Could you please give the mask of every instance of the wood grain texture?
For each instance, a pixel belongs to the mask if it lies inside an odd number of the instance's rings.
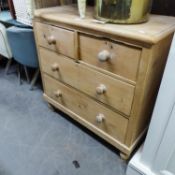
[[[40,47],[39,49],[41,66],[41,70],[54,78],[64,83],[66,83],[74,87],[77,87],[78,85],[78,75],[79,77],[78,70],[78,64],[72,60],[64,56],[51,51],[45,49]],[[55,65],[53,64],[57,64],[59,68],[60,69],[56,71],[52,71],[52,65]]]
[[[60,104],[55,100],[51,98],[44,93],[43,96],[46,101],[50,104],[57,108],[58,109],[62,111],[78,122],[80,123],[87,128],[98,135],[98,136],[102,138],[109,143],[117,148],[122,152],[128,155],[129,156],[132,150],[123,143],[122,143],[118,140],[106,133],[99,129],[89,122],[88,122],[80,116],[75,113],[67,108]]]
[[[130,85],[126,83],[91,69],[86,66],[76,63],[72,60],[61,55],[59,55],[55,53],[45,49],[40,48],[41,62],[42,71],[43,71],[53,77],[64,83],[68,84],[77,89],[78,89],[88,95],[89,95],[95,99],[104,103],[116,109],[120,112],[123,113],[128,116],[130,115],[131,107],[133,99],[134,93],[134,86]],[[102,83],[106,88],[106,92],[103,94],[97,94],[96,90]],[[56,71],[52,71],[52,65],[54,65],[57,64],[59,68],[60,69]]]
[[[116,109],[121,113],[122,113],[128,116],[130,115],[131,109],[134,93],[135,88],[131,85],[121,81],[113,78],[109,76],[88,68],[87,66],[79,65],[79,90],[80,90],[87,94],[104,103],[115,108]],[[106,92],[103,94],[97,94],[96,91],[97,87],[101,86],[99,85],[104,85],[106,88]]]
[[[116,139],[122,142],[124,141],[127,125],[128,120],[124,118],[118,114],[101,105],[90,98],[87,97],[81,93],[57,81],[53,79],[46,75],[44,75],[44,81],[46,89],[45,93],[50,97],[68,109],[72,111],[77,114],[83,118],[88,122],[89,122],[99,129],[114,137]],[[96,118],[98,114],[102,114],[106,117],[102,123],[98,123],[96,122]],[[63,95],[59,98],[55,96],[55,91],[59,90],[62,94]]]
[[[60,8],[59,7],[36,11],[36,15],[34,25],[41,69],[44,83],[44,96],[47,101],[66,113],[120,150],[123,153],[129,156],[142,138],[148,126],[163,71],[167,57],[173,34],[175,30],[175,18],[162,16],[152,16],[148,23],[133,25],[125,25],[97,24],[92,21],[92,15],[91,10],[88,10],[86,20],[79,20],[78,13],[73,6],[64,6]],[[39,41],[41,31],[47,32],[48,29],[53,27],[59,37],[62,32],[68,35],[60,40],[64,46],[63,52],[59,52],[54,48],[48,46],[45,40]],[[93,124],[94,113],[102,109],[102,114],[110,115],[107,126],[100,128]],[[108,59],[111,52],[117,59],[112,60],[112,66],[107,65],[106,61],[98,63],[97,56],[102,60]],[[60,92],[64,91],[66,101],[65,106],[60,100]],[[103,121],[103,115],[97,115],[97,121]],[[43,23],[40,28],[37,27],[38,22]],[[104,52],[99,56],[99,52],[106,50]],[[111,121],[115,122],[112,127]],[[50,42],[54,38],[50,38]],[[121,126],[117,125],[121,122]],[[120,129],[124,127],[124,131]],[[78,103],[80,107],[76,106]]]
[[[71,26],[78,27],[81,29],[89,29],[93,31],[96,31],[101,32],[107,35],[111,34],[120,37],[142,42],[147,43],[151,45],[156,43],[174,31],[175,25],[175,21],[174,17],[170,17],[155,15],[151,15],[150,20],[146,23],[134,25],[127,25],[105,24],[100,24],[93,22],[93,8],[87,8],[87,16],[84,20],[80,20],[76,6],[60,6],[62,7],[49,8],[51,9],[43,10],[39,10],[35,11],[35,18],[39,18],[43,20],[50,21],[63,24],[66,26]]]
[[[159,87],[162,75],[165,65],[167,59],[168,53],[173,35],[169,36],[158,43],[150,50],[146,49],[145,48],[143,52],[142,59],[141,66],[140,66],[138,82],[136,86],[136,91],[133,104],[132,110],[128,127],[128,132],[126,140],[126,145],[131,146],[134,141],[138,136],[143,129],[147,126],[150,120],[150,116],[151,116],[157,94],[157,91]]]
[[[80,58],[82,61],[95,66],[99,68],[104,69],[117,75],[121,76],[134,82],[136,82],[137,78],[137,73],[139,65],[141,52],[141,49],[134,47],[128,46],[120,43],[112,42],[112,41],[101,38],[94,38],[93,36],[83,35],[79,35]],[[110,57],[108,60],[104,61],[103,62],[99,60],[98,55],[104,51],[108,51],[110,55]],[[90,50],[91,52],[88,51]]]
[[[63,28],[59,28],[52,26],[50,26],[46,24],[36,23],[35,25],[37,34],[38,36],[38,41],[39,45],[55,51],[58,53],[60,53],[69,57],[70,57],[74,58],[76,54],[75,51],[75,44],[74,46],[75,39],[74,32],[62,29]]]

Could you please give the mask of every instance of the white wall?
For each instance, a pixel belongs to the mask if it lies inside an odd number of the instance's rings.
[[[175,175],[175,37],[174,37],[170,51],[162,82],[160,88],[153,114],[147,137],[144,145],[131,160],[129,164],[128,163],[127,175],[160,175],[158,174],[167,175]]]

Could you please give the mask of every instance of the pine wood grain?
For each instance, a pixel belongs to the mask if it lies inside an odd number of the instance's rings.
[[[173,34],[175,30],[175,18],[163,16],[151,16],[149,22],[144,24],[132,25],[97,24],[92,21],[92,9],[88,10],[86,19],[80,21],[76,7],[70,6],[64,6],[36,11],[34,26],[35,34],[37,45],[44,88],[44,96],[47,101],[66,113],[120,150],[127,157],[129,156],[142,138],[148,126],[157,93],[166,61]],[[54,36],[58,36],[63,33],[63,37],[57,37],[62,43],[62,52],[58,52],[57,49],[48,46],[45,40],[40,41],[40,31],[47,32],[47,28],[53,28],[58,33]],[[118,53],[118,58],[113,63],[114,67],[109,67],[105,61],[103,66],[97,62],[97,55],[101,48],[117,56]],[[105,116],[109,116],[107,126],[100,128],[93,124],[94,112],[102,110]],[[61,91],[65,93],[66,104],[57,99]],[[38,29],[38,22],[44,24]],[[114,123],[112,127],[111,123],[112,120]],[[56,64],[60,65],[58,69]],[[78,103],[80,107],[76,106]],[[52,95],[55,95],[56,90],[56,97]]]
[[[125,45],[101,38],[95,38],[91,35],[84,35],[80,34],[79,37],[80,57],[81,61],[95,66],[99,68],[104,69],[108,71],[123,77],[132,81],[136,82],[137,78],[137,73],[139,65],[141,52],[141,48],[138,48]],[[108,51],[110,55],[110,56],[109,60],[101,62],[98,57],[98,53],[99,54],[104,51]],[[88,51],[91,50],[91,52]]]
[[[83,118],[88,122],[89,122],[96,127],[101,130],[112,136],[116,139],[122,142],[124,141],[127,125],[128,120],[124,118],[118,114],[101,105],[90,98],[87,97],[81,93],[57,81],[53,79],[46,75],[44,75],[44,81],[46,89],[45,93],[50,97],[68,109],[69,109]],[[98,114],[102,114],[105,116],[104,121],[100,122],[102,123],[97,123],[96,118]],[[62,96],[58,98],[58,97],[55,96],[55,92],[59,90],[61,92]]]
[[[174,31],[175,24],[175,20],[174,17],[170,17],[155,15],[151,15],[150,20],[146,23],[134,25],[127,25],[105,24],[100,24],[93,22],[93,7],[87,8],[86,18],[84,20],[80,20],[79,17],[78,11],[76,6],[60,6],[62,7],[49,8],[46,10],[37,10],[35,13],[35,18],[39,18],[46,21],[50,21],[58,23],[63,24],[63,26],[70,26],[75,27],[81,29],[89,29],[93,31],[96,31],[101,32],[107,35],[111,34],[116,36],[146,43],[151,45],[156,43]]]
[[[63,56],[42,48],[40,48],[41,61],[41,65],[42,71],[62,82],[68,84],[73,87],[98,100],[116,109],[120,112],[123,113],[128,116],[130,115],[131,107],[133,99],[134,93],[134,86],[130,85],[126,83],[103,74],[95,70],[91,69],[86,66],[76,63],[72,60]],[[106,88],[106,92],[103,94],[97,94],[97,89],[102,83]],[[54,65],[57,64],[59,68],[56,72],[52,70],[52,65]]]
[[[35,25],[38,38],[38,41],[39,45],[55,51],[64,55],[74,58],[76,54],[75,51],[75,44],[74,46],[75,39],[74,32],[72,31],[65,30],[61,28],[59,28],[52,26],[47,25],[47,24],[38,23]]]

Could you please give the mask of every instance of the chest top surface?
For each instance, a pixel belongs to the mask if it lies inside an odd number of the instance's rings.
[[[97,23],[97,22],[93,17],[94,12],[93,14],[94,9],[91,7],[87,7],[86,15],[86,19],[81,19],[79,18],[77,6],[73,5],[66,5],[68,6],[63,6],[55,7],[44,9],[40,9],[35,11],[35,19],[40,19],[53,22],[58,23],[63,25],[76,27],[82,29],[88,29],[94,31],[115,35],[125,38],[133,39],[137,41],[143,42],[149,44],[154,44],[170,34],[175,30],[175,17],[162,16],[158,15],[150,15],[150,18],[148,22],[140,24],[129,25],[111,24],[105,24]]]

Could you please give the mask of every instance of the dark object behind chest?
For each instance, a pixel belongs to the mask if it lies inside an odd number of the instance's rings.
[[[175,0],[153,0],[152,11],[152,13],[156,14],[160,14],[165,15],[175,16]],[[95,0],[87,0],[88,5],[93,5],[95,4]]]
[[[157,14],[167,15],[171,16],[175,16],[175,0],[153,0],[153,2],[152,13]]]

